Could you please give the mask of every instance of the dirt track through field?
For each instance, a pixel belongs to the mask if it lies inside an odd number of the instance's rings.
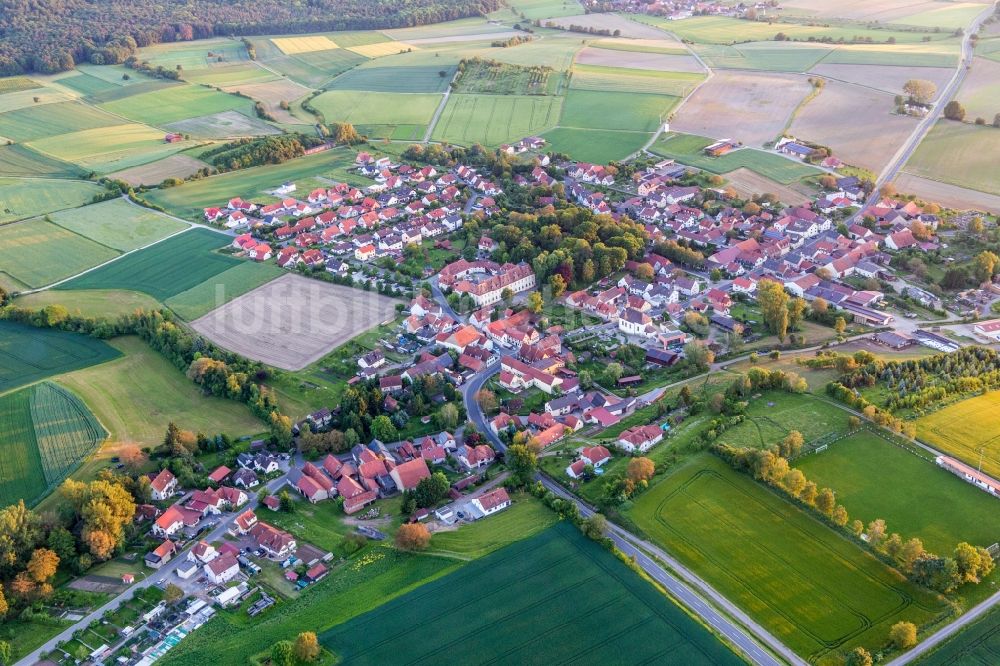
[[[192,323],[196,330],[221,347],[273,366],[288,370],[299,370],[318,360],[341,344],[376,325],[392,318],[397,301],[375,293],[327,283],[290,273],[235,299]]]

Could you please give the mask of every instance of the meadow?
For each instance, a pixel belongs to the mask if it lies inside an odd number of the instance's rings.
[[[571,89],[565,98],[559,123],[560,127],[651,132],[657,129],[660,123],[679,102],[681,98],[665,95],[616,92],[605,92]]]
[[[79,395],[110,432],[112,442],[136,442],[143,446],[155,446],[161,443],[168,424],[173,421],[183,428],[211,435],[224,432],[235,438],[261,432],[266,427],[253,416],[244,404],[218,397],[207,396],[178,369],[136,336],[111,339],[110,344],[121,358],[108,363],[60,375],[53,380]]]
[[[770,153],[748,148],[735,150],[716,158],[706,156],[703,152],[703,148],[713,143],[712,139],[691,135],[673,133],[664,135],[649,149],[654,153],[674,159],[684,164],[706,170],[712,173],[723,174],[741,168],[746,168],[761,175],[786,185],[811,176],[820,175],[820,171],[808,165]]]
[[[119,256],[117,251],[42,219],[31,219],[0,226],[0,265],[3,271],[21,283],[38,288],[66,278]]]
[[[179,316],[189,322],[206,314],[216,308],[288,272],[271,262],[259,263],[251,261],[240,263],[187,290],[168,298],[164,303]]]
[[[549,528],[558,521],[557,515],[534,497],[525,494],[514,496],[512,506],[488,520],[463,525],[458,529],[434,532],[427,552],[447,557],[454,557],[460,559],[473,559],[484,556],[510,543],[509,534],[517,534],[523,539]]]
[[[37,152],[21,144],[0,146],[0,172],[7,176],[22,176],[52,178],[75,178],[83,175],[83,171],[76,166]]]
[[[942,554],[950,553],[958,542],[964,541],[986,547],[1000,540],[1000,529],[996,524],[997,500],[938,466],[931,460],[887,441],[876,433],[866,430],[831,444],[827,450],[799,458],[793,465],[819,486],[834,488],[839,503],[843,504],[851,516],[867,523],[877,518],[883,518],[891,530],[907,537],[918,536],[930,551]]]
[[[204,116],[231,110],[242,111],[252,114],[250,101],[236,96],[219,92],[207,86],[195,85],[186,85],[132,96],[126,99],[104,103],[101,107],[111,112],[139,122],[155,126],[159,126],[199,116]]]
[[[608,552],[582,536],[575,527],[563,521],[543,533],[497,551],[322,634],[320,642],[350,664],[382,664],[405,652],[409,661],[436,661],[459,645],[470,663],[571,662],[585,655],[588,660],[614,661],[627,651],[630,662],[665,661],[698,664],[736,664],[742,662],[709,633]],[[398,628],[418,623],[450,628],[425,635],[419,643]],[[634,640],[640,630],[644,640]]]
[[[610,91],[620,93],[652,93],[675,96],[682,96],[688,93],[704,78],[703,74],[696,72],[677,72],[653,71],[620,67],[575,64],[573,68],[570,89],[602,91]]]
[[[692,47],[707,64],[716,69],[754,70],[780,72],[798,72],[807,71],[834,52],[831,47],[819,44],[786,42],[751,42],[751,43],[732,45],[699,44]]]
[[[1000,412],[1000,392],[994,392],[972,397],[933,412],[916,420],[918,437],[945,453],[978,467],[981,461],[983,471],[995,477],[1000,476]]]
[[[100,340],[73,333],[52,329],[40,329],[8,321],[0,321],[0,392],[4,392],[59,374],[106,362],[121,355],[117,350]]]
[[[763,393],[759,398],[751,398],[744,422],[725,431],[719,438],[720,442],[739,447],[765,448],[776,444],[792,430],[799,430],[807,444],[827,435],[847,433],[849,414],[835,405],[807,394],[791,394],[784,392],[772,391]]]
[[[77,131],[112,126],[121,124],[121,119],[94,107],[77,102],[60,103],[37,105],[0,114],[0,136],[19,142],[27,142]]]
[[[731,44],[740,42],[772,40],[779,33],[784,33],[789,39],[807,41],[825,39],[851,41],[857,39],[870,39],[876,42],[885,42],[890,39],[898,43],[921,43],[925,36],[935,41],[949,36],[948,32],[935,32],[931,30],[900,30],[864,27],[848,24],[809,25],[785,22],[750,21],[722,16],[698,16],[678,21],[672,21],[640,16],[636,19],[658,26],[673,33],[682,39],[697,43],[720,44]],[[935,27],[928,24],[927,28]]]
[[[147,294],[135,291],[123,290],[75,290],[70,293],[57,290],[45,290],[20,296],[15,299],[15,306],[30,309],[41,309],[50,305],[62,305],[72,315],[88,317],[102,317],[113,319],[119,316],[133,313],[136,309],[155,310],[161,308],[161,303]]]
[[[189,141],[168,144],[163,141],[163,132],[144,125],[132,123],[91,129],[41,139],[31,142],[30,147],[58,158],[100,173],[107,173],[149,163],[195,145]]]
[[[926,136],[903,169],[915,175],[993,194],[1000,194],[1000,162],[992,158],[1000,151],[1000,132],[993,128],[940,120]]]
[[[0,223],[4,223],[44,214],[54,211],[79,206],[89,202],[95,194],[101,192],[100,186],[86,181],[61,179],[54,180],[35,178],[27,179],[0,177]],[[4,165],[2,153],[0,154],[0,166]],[[5,262],[0,262],[1,267]]]
[[[903,619],[920,625],[934,620],[948,608],[940,598],[908,582],[854,544],[765,487],[728,467],[724,462],[706,453],[694,457],[638,498],[627,514],[641,529],[728,598],[734,601],[799,655],[817,663],[840,663],[840,654],[859,644],[873,651],[883,644],[890,626]]]
[[[279,165],[256,167],[213,177],[189,182],[177,187],[152,191],[147,194],[148,199],[182,218],[203,221],[204,208],[223,204],[231,198],[237,196],[258,201],[264,192],[287,180],[294,181],[353,163],[355,152],[342,149],[335,149],[292,160]]]
[[[108,247],[124,252],[148,245],[171,234],[187,229],[188,225],[157,212],[132,203],[123,199],[117,199],[54,213],[49,217],[53,222],[60,226]]]
[[[28,506],[33,504],[57,485],[106,438],[107,433],[89,410],[74,394],[48,382],[44,382],[0,397],[0,477],[0,506],[5,506],[23,498]]]
[[[640,149],[652,137],[649,133],[607,130],[594,130],[559,127],[546,131],[543,135],[547,142],[546,149],[571,155],[578,160],[594,163],[606,164],[611,161],[620,160]]]
[[[433,132],[433,139],[467,145],[479,143],[489,147],[539,133],[557,124],[563,99],[552,96],[509,96],[452,94]]]
[[[441,94],[412,94],[377,92],[367,92],[360,95],[356,92],[344,91],[326,91],[311,100],[311,105],[322,113],[326,122],[349,122],[359,125],[387,125],[408,124],[426,126],[430,121],[441,100]]]
[[[229,245],[229,237],[203,228],[196,228],[165,240],[155,245],[125,256],[118,260],[76,278],[59,286],[60,290],[87,289],[130,289],[146,293],[161,301],[187,290],[238,264],[241,260],[212,251]]]
[[[355,68],[337,77],[328,88],[332,90],[359,90],[379,92],[412,93],[442,93],[447,90],[455,70],[455,63],[447,60],[443,62],[428,64],[409,64],[412,58],[405,59],[401,56],[396,63],[386,65],[382,59]]]
[[[1000,662],[1000,608],[993,608],[928,654],[914,662],[920,666],[943,666],[993,664]]]
[[[509,8],[498,11],[495,15],[501,17],[509,16],[516,19],[523,17],[530,20],[584,14],[584,9],[577,0],[511,0],[508,4]]]

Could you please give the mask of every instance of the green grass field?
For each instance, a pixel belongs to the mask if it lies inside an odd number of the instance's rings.
[[[15,306],[31,309],[40,309],[50,305],[63,305],[70,314],[88,317],[102,317],[113,319],[119,316],[130,314],[137,309],[155,310],[163,306],[160,302],[148,295],[140,292],[125,290],[76,290],[69,292],[54,290],[46,290],[21,296],[15,299]]]
[[[52,329],[41,329],[6,321],[0,321],[0,392],[4,392],[59,374],[103,363],[121,356],[120,352],[102,341],[73,333]]]
[[[49,180],[32,178],[27,179],[0,177],[0,223],[23,219],[52,212],[58,210],[80,206],[90,201],[94,195],[103,190],[94,183],[76,180]],[[5,262],[0,262],[0,271],[4,270]],[[1,253],[5,248],[0,248]]]
[[[230,301],[237,297],[258,287],[285,273],[285,270],[272,263],[241,262],[187,290],[168,298],[164,303],[185,320],[191,321]]]
[[[455,70],[454,64],[446,61],[439,64],[409,66],[402,63],[392,66],[364,65],[351,70],[336,78],[328,87],[332,90],[340,90],[409,93],[442,93],[447,89]]]
[[[925,656],[914,662],[920,666],[955,666],[962,665],[973,666],[994,664],[1000,662],[1000,608],[994,606],[989,611]]]
[[[197,70],[185,71],[184,76],[185,80],[193,83],[217,86],[225,86],[254,83],[258,83],[277,80],[277,76],[253,63],[245,62],[235,64],[214,66],[209,68]]]
[[[44,382],[0,397],[0,464],[0,505],[6,506],[20,499],[31,505],[57,485],[107,437],[107,433],[88,409],[74,394],[49,382]]]
[[[508,544],[510,539],[505,535],[513,533],[528,537],[548,528],[557,521],[557,516],[540,502],[529,495],[516,497],[514,502],[510,508],[486,520],[463,526],[458,530],[437,532],[433,534],[428,552],[463,559],[472,559],[482,557]]]
[[[206,229],[198,228],[172,237],[153,246],[125,256],[118,260],[59,286],[60,290],[87,289],[130,289],[147,293],[161,301],[192,288],[239,263],[239,259],[212,252],[229,244],[229,237]]]
[[[934,40],[943,39],[949,36],[948,32],[912,31],[861,27],[849,25],[810,25],[781,22],[750,21],[722,16],[699,16],[677,21],[673,21],[638,15],[637,19],[674,33],[682,39],[698,43],[719,44],[731,44],[740,42],[772,40],[778,33],[784,33],[789,39],[806,41],[829,38],[835,41],[842,40],[849,41],[859,38],[882,42],[891,39],[898,43],[920,43],[925,36]],[[935,26],[925,25],[929,29]]]
[[[762,42],[758,43],[739,44],[734,46],[699,44],[692,47],[712,68],[785,72],[799,72],[806,71],[836,52],[828,46],[783,42]]]
[[[86,97],[97,94],[121,89],[120,85],[88,74],[80,73],[58,79],[59,85],[65,86],[81,94]]]
[[[30,143],[30,147],[57,158],[100,173],[107,173],[151,162],[192,146],[192,142],[168,143],[163,142],[163,132],[144,125],[132,123],[91,129],[36,140]]]
[[[617,93],[651,93],[681,97],[687,94],[704,78],[704,74],[689,72],[663,72],[650,70],[575,64],[573,67],[570,88],[575,90],[610,91]]]
[[[42,87],[39,83],[25,76],[14,76],[0,79],[0,94],[36,89]]]
[[[653,132],[680,101],[679,97],[639,93],[605,92],[571,89],[566,95],[559,123],[560,127],[587,129],[618,130]]]
[[[577,0],[511,0],[507,3],[509,7],[498,11],[496,15],[500,17],[510,16],[516,18],[524,17],[530,20],[579,15],[584,13],[584,9]]]
[[[604,164],[614,160],[620,160],[641,148],[650,138],[651,134],[639,132],[576,129],[559,127],[545,132],[544,137],[547,142],[546,149],[567,154],[580,161]]]
[[[107,127],[122,124],[120,119],[99,109],[76,102],[37,105],[0,114],[0,136],[20,142],[27,142],[86,129]]]
[[[707,157],[703,152],[703,148],[711,144],[713,140],[698,136],[675,133],[664,134],[651,148],[651,151],[662,156],[675,159],[679,162],[718,174],[724,174],[743,167],[784,184],[789,184],[807,177],[819,175],[819,170],[805,164],[773,154],[754,149],[745,148],[733,151],[717,158]]]
[[[460,649],[469,663],[488,663],[495,660],[505,663],[562,663],[580,660],[613,662],[628,653],[630,663],[647,662],[705,664],[736,664],[742,662],[703,628],[600,546],[585,539],[573,525],[561,523],[536,536],[496,552],[322,634],[321,643],[351,664],[385,664],[405,653],[407,661],[438,661],[447,653]],[[413,642],[411,634],[397,630],[418,622],[451,629],[424,635],[420,642]]]
[[[367,92],[360,95],[356,92],[342,91],[326,91],[312,100],[311,105],[321,112],[327,122],[349,122],[359,125],[392,125],[405,124],[426,126],[430,121],[441,100],[441,94],[412,94],[377,92]]]
[[[981,458],[983,471],[995,477],[1000,475],[1000,392],[994,391],[984,395],[976,396],[948,406],[917,419],[918,437],[945,453],[978,467]]]
[[[20,282],[32,287],[41,287],[71,276],[116,257],[119,253],[112,249],[42,219],[32,219],[0,226],[0,268]]]
[[[123,100],[114,101],[103,104],[102,108],[135,121],[151,125],[158,126],[191,118],[233,110],[240,111],[252,116],[252,103],[248,100],[199,85],[190,85],[135,95]]]
[[[796,460],[795,465],[820,486],[832,487],[851,516],[867,523],[877,518],[884,519],[891,530],[907,537],[918,536],[928,549],[939,554],[951,553],[957,543],[964,541],[985,547],[1000,540],[1000,527],[996,523],[997,500],[945,470],[936,466],[933,461],[909,452],[866,430],[834,443],[825,451]]]
[[[799,655],[819,663],[841,663],[841,654],[860,644],[873,651],[883,645],[890,625],[903,619],[921,625],[945,611],[944,601],[905,580],[855,545],[749,477],[736,472],[709,453],[692,458],[638,498],[628,515],[639,527],[728,598],[736,603]]]
[[[232,172],[210,178],[193,181],[174,188],[153,190],[147,194],[149,200],[186,219],[203,220],[203,208],[221,205],[234,196],[257,199],[267,190],[273,189],[275,183],[294,181],[353,164],[355,152],[341,149],[336,149],[288,161],[280,165],[271,165]]]
[[[952,2],[944,4],[940,7],[923,11],[896,19],[892,23],[925,28],[939,28],[944,29],[967,28],[974,18],[984,10],[985,5],[977,2]]]
[[[188,228],[188,225],[157,212],[131,203],[122,199],[113,200],[52,214],[50,219],[60,226],[108,247],[125,252],[148,245],[169,235]]]
[[[194,70],[247,61],[248,57],[246,50],[241,41],[234,39],[214,39],[163,43],[143,48],[139,56],[154,66],[160,65],[172,70],[179,64],[183,71]]]
[[[807,444],[826,435],[842,434],[847,432],[849,414],[838,407],[807,394],[790,394],[778,391],[764,392],[760,398],[752,398],[744,422],[726,431],[720,436],[719,441],[733,446],[760,448],[775,445],[793,429],[801,432]]]
[[[77,178],[85,174],[83,170],[73,165],[42,154],[32,150],[22,144],[0,146],[0,172],[7,176],[19,177],[64,178]]]
[[[509,96],[452,94],[433,132],[433,139],[467,145],[475,143],[492,146],[536,134],[557,124],[562,104],[562,98],[550,96]]]
[[[136,442],[144,446],[155,446],[161,442],[169,422],[176,422],[180,427],[207,434],[226,433],[234,438],[261,432],[266,427],[253,416],[244,404],[222,398],[207,396],[179,370],[136,336],[113,339],[110,344],[121,357],[111,362],[61,375],[54,379],[57,383],[72,390],[81,397],[109,431],[113,442]]]
[[[894,65],[910,67],[946,67],[953,68],[957,65],[960,49],[958,40],[950,39],[926,44],[868,45],[864,44],[839,46],[823,59],[823,64],[853,64]]]
[[[1000,149],[1000,133],[994,128],[941,120],[932,128],[904,167],[905,171],[920,176],[993,194],[1000,194],[1000,163],[991,157]]]

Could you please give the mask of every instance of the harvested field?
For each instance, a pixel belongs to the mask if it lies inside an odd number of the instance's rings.
[[[278,38],[272,38],[271,42],[286,55],[291,55],[315,51],[319,51],[338,48],[338,45],[327,37],[322,35],[315,36],[286,37]]]
[[[238,92],[262,103],[267,111],[273,115],[279,122],[294,124],[300,122],[287,111],[280,108],[280,102],[285,101],[290,103],[310,93],[310,89],[290,80],[279,80],[265,83],[252,83],[229,86],[222,88],[227,92],[233,93]]]
[[[6,321],[0,321],[0,393],[58,374],[75,370],[102,363],[120,356],[118,351],[101,340],[73,333],[52,329],[42,329]]]
[[[193,118],[165,125],[165,129],[197,138],[220,139],[245,136],[261,136],[279,134],[279,130],[264,121],[253,118],[237,111],[227,111],[220,113]]]
[[[454,73],[455,66],[447,61],[432,65],[405,64],[413,60],[399,58],[390,65],[382,66],[377,63],[357,67],[336,78],[329,86],[330,91],[367,91],[401,93],[442,93],[446,91]],[[357,103],[362,104],[366,103],[365,96],[355,92],[351,94]],[[441,70],[445,72],[445,76],[440,75]]]
[[[905,83],[914,78],[928,80],[934,83],[940,91],[947,84],[954,72],[949,68],[929,67],[913,68],[885,65],[839,64],[821,62],[810,70],[810,73],[839,81],[876,89],[893,95],[903,94],[902,90]]]
[[[124,181],[134,186],[145,185],[157,185],[167,178],[175,178],[184,179],[208,165],[188,155],[176,154],[154,162],[122,170],[107,175],[111,178]]]
[[[362,45],[350,47],[347,50],[367,58],[376,58],[391,55],[398,54],[414,47],[407,43],[394,41],[386,41],[386,42]]]
[[[762,193],[774,193],[782,203],[793,205],[808,205],[812,198],[806,193],[785,185],[745,168],[739,168],[724,175],[730,184],[741,196],[747,198]]]
[[[616,14],[607,14],[595,13],[554,18],[541,21],[544,26],[553,26],[567,28],[572,25],[599,30],[619,31],[619,36],[626,38],[660,40],[674,40],[671,35],[655,27],[637,22]]]
[[[822,61],[826,63],[884,65],[892,65],[904,67],[940,67],[953,68],[957,65],[959,54],[959,41],[950,39],[935,42],[918,44],[845,44],[828,51],[828,55]]]
[[[524,36],[525,32],[511,30],[500,32],[449,36],[415,39],[411,39],[406,42],[411,45],[418,46],[430,44],[445,44],[469,42],[503,40],[518,36]]]
[[[729,138],[757,148],[775,140],[785,127],[791,115],[813,87],[804,77],[799,75],[745,72],[717,72],[683,103],[671,121],[671,127],[683,132],[707,136],[718,139]]]
[[[435,662],[458,641],[472,663],[490,663],[489,656],[502,654],[506,663],[572,663],[583,653],[595,663],[616,661],[625,651],[635,663],[734,664],[741,661],[701,626],[597,544],[587,540],[573,526],[564,521],[538,535],[499,550],[322,634],[321,642],[351,664],[384,664],[405,651],[410,661]],[[416,617],[426,618],[457,630],[440,634],[415,645],[406,634],[393,630]],[[486,611],[469,613],[476,599]],[[355,639],[360,635],[368,637],[364,642]],[[644,639],[633,640],[640,631]]]
[[[894,184],[899,192],[913,194],[926,201],[937,203],[943,207],[959,210],[975,210],[1000,215],[1000,196],[973,190],[903,172],[895,179]]]
[[[995,158],[1000,152],[1000,131],[991,127],[981,127],[970,124],[940,120],[926,136],[905,166],[905,171],[912,174],[1000,196],[1000,162]]]
[[[685,55],[649,53],[590,47],[586,47],[577,54],[576,62],[580,64],[659,71],[694,72],[702,73],[706,71],[692,55]]]
[[[830,147],[838,158],[849,164],[870,169],[877,173],[882,170],[902,143],[907,139],[918,122],[917,118],[892,114],[894,107],[893,95],[835,81],[828,81],[820,94],[802,107],[789,127],[789,133],[798,138]]]
[[[965,108],[967,112],[966,118],[974,120],[978,117],[984,118],[987,123],[992,123],[995,115],[1000,111],[1000,61],[979,57],[974,59],[973,67],[961,87],[957,97]]]
[[[236,299],[193,322],[193,328],[220,346],[253,359],[287,370],[299,370],[311,364],[339,345],[374,326],[393,317],[396,301],[377,294],[313,280],[290,273]]]

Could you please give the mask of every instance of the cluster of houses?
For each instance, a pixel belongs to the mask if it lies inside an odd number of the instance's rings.
[[[498,211],[494,197],[503,191],[497,184],[474,169],[460,165],[446,173],[439,173],[435,167],[392,163],[391,159],[360,152],[355,163],[360,174],[373,180],[373,184],[362,189],[343,183],[314,189],[303,199],[286,196],[277,202],[259,205],[238,197],[231,199],[223,206],[206,208],[204,214],[206,221],[245,231],[232,242],[233,247],[252,260],[266,261],[274,257],[278,265],[285,268],[324,266],[333,273],[348,270],[342,259],[349,257],[364,262],[385,257],[402,259],[404,247],[455,231],[463,225],[462,212],[490,216]],[[276,190],[276,194],[287,195],[295,191],[295,184],[288,183]]]
[[[445,464],[450,457],[469,473],[476,473],[495,461],[495,452],[487,445],[459,445],[453,435],[444,431],[432,436],[427,436],[414,443],[408,440],[388,445],[375,440],[366,446],[358,445],[353,448],[349,457],[339,458],[330,454],[318,463],[306,462],[301,469],[293,469],[289,476],[289,482],[308,502],[315,503],[329,499],[342,498],[345,513],[354,514],[381,498],[416,489],[421,480],[431,476],[431,467]]]

